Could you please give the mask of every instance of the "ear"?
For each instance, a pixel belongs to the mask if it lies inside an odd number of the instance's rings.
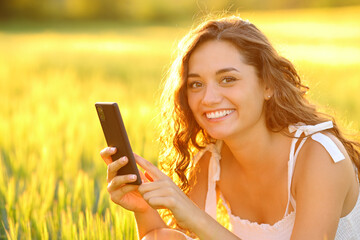
[[[273,95],[274,92],[272,88],[271,88],[267,85],[265,85],[264,88],[264,98],[265,100],[269,100]]]

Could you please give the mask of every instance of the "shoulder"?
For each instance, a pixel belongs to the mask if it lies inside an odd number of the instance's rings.
[[[294,196],[299,195],[298,193],[311,194],[311,191],[315,191],[329,197],[333,202],[337,201],[339,205],[344,207],[342,215],[346,212],[347,205],[352,205],[353,200],[358,198],[358,180],[354,166],[354,165],[341,141],[334,135],[325,132],[320,135],[326,136],[326,141],[330,141],[332,143],[326,146],[321,142],[316,141],[309,137],[300,152],[296,164],[293,181],[292,192]]]
[[[335,236],[338,222],[341,216],[346,198],[350,191],[354,180],[354,170],[350,159],[342,143],[333,135],[327,133],[323,133],[328,141],[331,140],[334,144],[330,146],[339,150],[345,158],[335,163],[328,150],[329,146],[325,147],[323,143],[314,140],[309,136],[299,152],[293,177],[292,192],[296,202],[296,219],[294,229],[297,235],[302,235],[306,233],[300,233],[305,229],[309,229],[308,234],[313,237],[317,234],[325,234],[328,236]]]
[[[327,137],[327,140],[331,140],[333,144],[330,148],[338,148],[333,150],[339,151],[346,158],[340,161],[335,162],[332,155],[328,152],[331,151],[328,146],[326,149],[323,143],[314,140],[309,136],[299,153],[294,174],[294,179],[295,195],[298,188],[301,188],[307,184],[318,184],[318,188],[327,188],[338,189],[339,193],[343,191],[342,196],[346,193],[349,188],[354,170],[350,159],[342,143],[333,135],[326,133],[320,133]]]
[[[309,137],[308,137],[299,153],[296,165],[296,174],[301,175],[302,178],[306,177],[309,178],[323,178],[324,181],[327,177],[330,182],[334,177],[338,177],[344,180],[345,179],[349,178],[349,173],[354,173],[354,171],[351,160],[347,153],[345,148],[339,139],[331,134],[327,133],[320,133],[324,138],[325,136],[327,142],[331,141],[332,145],[324,146],[327,144],[322,141],[317,141]],[[343,155],[342,160],[335,162],[333,151]],[[345,181],[340,181],[343,183]]]

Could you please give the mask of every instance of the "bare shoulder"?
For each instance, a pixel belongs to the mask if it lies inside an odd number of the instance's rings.
[[[345,159],[335,163],[331,156],[322,144],[309,137],[303,146],[300,150],[296,163],[293,179],[292,189],[291,190],[296,202],[296,218],[293,233],[294,239],[316,239],[321,236],[327,236],[331,239],[335,237],[339,219],[349,211],[354,204],[351,196],[355,194],[354,188],[355,178],[355,172],[351,161],[342,143],[335,137],[329,134],[325,133],[336,145],[345,157]]]
[[[192,189],[189,194],[189,196],[198,206],[200,208],[204,210],[205,208],[205,203],[207,190],[209,161],[210,161],[211,153],[208,151],[203,154],[203,155],[198,161],[195,167],[195,177],[191,183],[189,184],[192,184]]]
[[[354,169],[351,161],[343,145],[340,140],[331,134],[323,133],[332,140],[345,157],[345,159],[335,163],[331,156],[322,144],[309,137],[306,141],[299,153],[296,165],[296,169],[294,175],[294,185],[295,189],[302,185],[301,182],[306,181],[318,184],[318,188],[332,188],[333,190],[338,189],[342,196],[348,191],[352,182],[354,174]]]

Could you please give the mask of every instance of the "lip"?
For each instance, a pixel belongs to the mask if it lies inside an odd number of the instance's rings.
[[[218,109],[210,111],[205,111],[203,115],[207,121],[214,122],[216,122],[221,121],[226,119],[233,114],[236,110],[234,109]],[[221,117],[216,117],[216,114],[220,114],[220,112],[224,113],[224,111],[227,112],[226,115],[225,115]],[[208,115],[209,115],[212,114],[213,118],[209,118]]]

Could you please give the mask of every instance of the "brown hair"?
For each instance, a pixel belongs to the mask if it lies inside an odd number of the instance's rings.
[[[189,58],[196,47],[209,40],[219,40],[231,42],[244,57],[246,63],[255,67],[259,80],[273,90],[273,97],[265,103],[264,109],[267,129],[276,132],[282,131],[290,125],[302,122],[308,125],[314,125],[326,121],[332,120],[335,126],[327,131],[339,139],[345,147],[352,161],[360,172],[360,143],[346,139],[341,133],[333,118],[317,111],[315,107],[306,100],[305,95],[308,88],[302,84],[301,80],[292,63],[283,57],[279,56],[266,37],[256,26],[235,16],[214,20],[208,20],[201,24],[186,35],[179,45],[178,54],[168,74],[161,99],[163,105],[162,112],[161,133],[160,140],[162,145],[159,162],[163,171],[172,178],[185,193],[189,192],[191,188],[190,180],[194,174],[194,165],[192,158],[196,152],[203,148],[207,143],[215,141],[196,123],[187,101],[187,79]]]

